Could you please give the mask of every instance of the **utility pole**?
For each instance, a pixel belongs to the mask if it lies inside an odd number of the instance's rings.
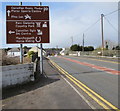
[[[58,49],[58,45],[56,45],[56,49]]]
[[[101,29],[102,41],[102,55],[103,57],[104,49],[104,38],[103,25],[103,20],[104,14],[101,14]]]
[[[22,65],[23,61],[23,48],[22,50],[23,45],[21,43],[20,45],[20,62]],[[22,6],[22,2],[20,2],[19,5]]]
[[[72,46],[73,44],[73,35],[71,38],[72,42]]]
[[[84,32],[83,35],[83,45],[82,50],[84,53]]]
[[[43,47],[41,42],[40,44],[40,71],[42,75],[43,73]],[[42,2],[41,3],[40,1],[39,6],[42,6]]]

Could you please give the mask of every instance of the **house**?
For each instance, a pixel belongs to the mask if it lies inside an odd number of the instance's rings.
[[[40,57],[40,48],[36,46],[34,47],[32,47],[29,51],[29,52],[32,51],[36,53],[38,52],[38,57]],[[46,53],[44,49],[43,52],[43,56],[46,56]]]
[[[70,48],[63,48],[61,52],[59,53],[64,56],[64,55],[75,56],[80,56],[81,54],[81,52],[79,51],[71,51]]]
[[[7,56],[11,57],[20,56],[20,49],[18,48],[13,48],[7,51]]]
[[[50,56],[59,55],[61,50],[62,49],[54,48],[47,48],[45,49],[47,56],[49,55]]]
[[[63,48],[61,52],[60,50],[60,54],[63,55],[69,55],[69,48]]]

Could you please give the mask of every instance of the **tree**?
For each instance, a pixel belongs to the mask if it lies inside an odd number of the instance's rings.
[[[75,51],[82,51],[83,47],[83,46],[80,46],[76,44],[74,46],[73,44],[70,48],[70,50]],[[93,51],[94,49],[94,47],[92,46],[87,46],[85,47],[84,47],[84,51]]]
[[[115,50],[116,48],[116,50],[120,50],[120,46],[118,46],[120,45],[116,46]]]
[[[5,51],[8,51],[13,48],[6,48]]]
[[[73,44],[70,48],[70,50],[75,51],[79,51],[80,50],[80,46],[76,44],[74,46]]]
[[[84,51],[89,51],[88,47],[84,47]]]
[[[115,47],[113,47],[112,50],[115,50]]]
[[[29,47],[25,46],[24,45],[23,49],[27,49]]]
[[[79,51],[82,51],[83,47],[84,46],[79,46]]]
[[[25,46],[23,47],[24,51],[24,54],[28,53],[27,52],[27,48],[29,47]]]
[[[94,47],[92,46],[88,46],[87,49],[88,47],[88,51],[94,51]]]
[[[118,46],[113,47],[112,50],[120,50],[120,45],[116,45]]]

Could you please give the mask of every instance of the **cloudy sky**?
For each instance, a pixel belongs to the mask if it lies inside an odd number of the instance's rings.
[[[51,7],[50,8],[50,43],[43,44],[43,45],[45,48],[52,47],[57,47],[55,46],[62,47],[70,47],[72,43],[72,41],[71,37],[73,37],[73,43],[82,45],[82,36],[84,32],[85,38],[85,45],[91,45],[97,47],[101,45],[101,34],[100,19],[100,15],[103,14],[105,15],[118,9],[118,3],[116,2],[43,2],[42,5]],[[118,39],[118,31],[117,33],[118,27],[118,11],[107,16],[106,15],[106,19],[104,19],[104,40],[110,40],[117,43]],[[2,21],[2,27],[0,27],[0,31],[2,31],[2,33],[0,33],[0,37],[2,38],[2,44],[0,47],[15,47],[20,45],[10,45],[6,44],[6,24],[5,9],[6,5],[19,5],[19,2],[2,2],[1,7],[0,5],[2,17],[1,16],[0,21]],[[22,4],[24,5],[28,5],[37,6],[38,4],[38,2],[26,2]],[[30,44],[27,46],[31,46],[36,45],[38,44]],[[97,21],[97,22],[94,26],[93,24]],[[108,19],[110,23],[107,22]],[[1,26],[1,22],[0,24]]]

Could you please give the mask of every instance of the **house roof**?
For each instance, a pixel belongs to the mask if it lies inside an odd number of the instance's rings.
[[[19,48],[13,48],[8,51],[9,52],[20,52]]]

